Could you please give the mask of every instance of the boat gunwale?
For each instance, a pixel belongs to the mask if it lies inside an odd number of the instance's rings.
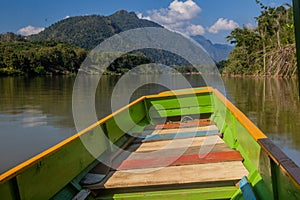
[[[220,92],[216,89],[209,87],[203,87],[202,86],[203,90],[196,90],[192,88],[186,92],[178,92],[174,91],[174,93],[162,93],[150,95],[143,96],[139,98],[109,115],[103,118],[77,133],[44,151],[23,162],[0,175],[0,184],[5,182],[16,176],[24,171],[28,168],[37,163],[43,159],[53,154],[61,148],[79,138],[83,135],[87,133],[94,128],[102,124],[111,119],[115,116],[136,104],[148,99],[179,96],[194,94],[209,93],[213,93],[224,105],[236,118],[247,130],[250,134],[255,140],[265,151],[270,151],[266,153],[272,153],[272,151],[260,143],[258,140],[268,138],[258,127],[254,125],[252,121],[248,118],[232,103]],[[293,173],[291,172],[283,166],[279,165],[283,172],[288,175],[288,176],[297,187],[300,188],[300,180],[292,175]],[[271,157],[271,159],[278,163],[277,157]]]
[[[118,114],[122,112],[132,106],[144,100],[146,96],[142,96],[129,104],[123,107],[111,114],[103,118],[84,129],[76,133],[72,136],[60,142],[44,151],[21,163],[5,172],[1,174],[0,175],[0,184],[14,177],[14,176],[19,174],[31,166],[35,164],[44,158],[51,155],[57,151],[64,146],[70,143],[79,138],[83,135],[87,133],[94,128],[104,123]]]
[[[255,124],[231,102],[222,94],[217,90],[213,88],[213,92],[231,112],[237,119],[247,130],[260,146],[268,155],[281,169],[284,174],[286,174],[295,185],[299,190],[300,188],[300,167],[290,158],[262,132],[258,127],[254,125]],[[271,148],[264,144],[263,140],[267,140],[271,142],[277,149]],[[298,169],[298,174],[295,169],[296,168]],[[290,167],[292,166],[296,167],[295,168]]]
[[[225,106],[227,108],[228,108],[235,117],[247,130],[256,141],[258,141],[258,139],[267,138],[269,138],[256,126],[255,126],[253,122],[243,113],[231,102],[225,97],[222,93],[215,89],[213,89],[213,92]]]

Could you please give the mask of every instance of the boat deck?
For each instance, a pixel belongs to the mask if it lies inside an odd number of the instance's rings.
[[[169,189],[176,186],[176,189],[202,187],[219,187],[234,186],[244,176],[248,175],[248,172],[242,163],[243,159],[240,153],[233,149],[229,148],[221,138],[220,132],[214,123],[208,120],[194,120],[186,123],[171,123],[154,126],[149,126],[145,128],[143,133],[136,139],[120,154],[113,160],[113,167],[106,176],[99,183],[85,185],[86,188],[96,191],[101,191],[102,194],[109,190],[138,191],[155,191],[158,187],[160,190]]]

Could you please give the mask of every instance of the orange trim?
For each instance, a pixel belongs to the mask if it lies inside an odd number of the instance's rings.
[[[1,183],[15,176],[42,159],[54,153],[58,150],[64,146],[77,139],[88,132],[89,131],[97,126],[102,124],[113,117],[114,116],[122,112],[132,106],[144,100],[146,98],[143,96],[127,105],[121,108],[110,115],[96,122],[83,130],[72,136],[48,149],[37,155],[31,158],[11,169],[7,171],[0,175],[0,183]]]
[[[259,139],[263,138],[267,138],[267,136],[248,119],[250,118],[247,117],[234,105],[225,97],[219,91],[215,89],[213,89],[213,92],[218,98],[232,113],[238,120],[249,132],[256,141]]]

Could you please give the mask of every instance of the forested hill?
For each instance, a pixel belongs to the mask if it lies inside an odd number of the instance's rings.
[[[230,36],[228,36],[228,41],[235,45],[235,49],[231,53],[223,71],[226,75],[240,75],[242,74],[260,76],[291,76],[295,75],[297,70],[296,63],[295,37],[294,33],[293,10],[291,6],[287,4],[277,7],[271,7],[263,5],[260,1],[256,0],[256,2],[261,9],[261,15],[255,18],[257,22],[257,27],[250,29],[246,27],[236,29],[232,31]]]
[[[71,17],[60,21],[54,24],[47,28],[43,31],[36,35],[29,36],[28,39],[32,41],[52,41],[52,40],[66,43],[80,47],[86,49],[92,49],[102,42],[104,39],[108,38],[117,33],[128,30],[136,28],[145,27],[162,27],[162,26],[154,22],[143,19],[139,19],[134,12],[128,12],[124,10],[121,10],[109,16],[102,16],[96,15]],[[198,35],[192,37],[195,41],[202,45],[204,48],[216,62],[227,59],[229,53],[232,49],[232,47],[228,45],[214,44],[202,36]]]
[[[121,10],[109,16],[92,15],[88,16],[82,16],[70,17],[66,19],[60,21],[54,24],[47,28],[43,31],[38,34],[27,37],[30,41],[55,41],[62,42],[70,44],[86,49],[93,49],[105,39],[117,33],[128,30],[141,27],[162,27],[154,22],[138,18],[134,12],[128,12],[124,10]]]
[[[32,74],[36,75],[47,74],[65,74],[76,73],[89,51],[106,39],[117,33],[135,28],[146,27],[163,27],[154,22],[138,18],[134,12],[129,12],[121,10],[109,16],[101,16],[97,15],[70,17],[54,24],[38,34],[24,37],[13,33],[0,34],[0,75],[19,75]],[[187,61],[169,52],[150,49],[145,49],[123,57],[111,65],[106,73],[124,73],[135,66],[153,62],[158,62],[170,66],[179,66],[178,70],[182,72],[189,72],[194,70]],[[193,38],[203,46],[217,62],[227,58],[228,54],[231,49],[226,45],[215,45],[200,35]]]

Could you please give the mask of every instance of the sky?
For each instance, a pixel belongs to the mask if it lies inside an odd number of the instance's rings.
[[[255,26],[255,17],[260,15],[260,9],[254,0],[108,0],[15,0],[1,0],[0,15],[0,33],[12,32],[24,35],[37,33],[45,28],[58,21],[71,16],[79,16],[95,14],[107,16],[119,10],[124,9],[128,11],[133,11],[141,18],[148,19],[159,23],[165,27],[185,34],[190,36],[195,35],[202,35],[210,40],[214,43],[227,43],[226,38],[234,28],[246,26],[251,27]],[[292,0],[261,0],[265,5],[272,6],[282,5],[284,3],[291,3]]]

